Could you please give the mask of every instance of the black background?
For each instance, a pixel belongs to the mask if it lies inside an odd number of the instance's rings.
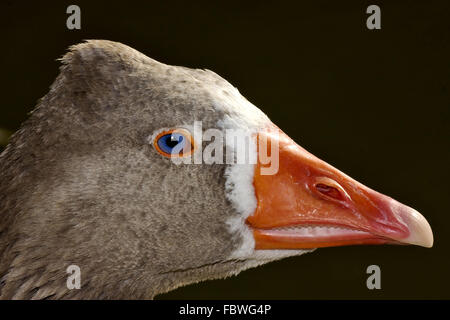
[[[242,299],[343,299],[450,298],[449,285],[450,258],[449,145],[450,7],[448,1],[311,1],[289,2],[242,2],[188,1],[182,2],[84,1],[56,3],[3,1],[0,6],[1,49],[0,54],[1,86],[0,127],[12,131],[16,130],[40,97],[44,96],[58,72],[59,63],[55,60],[62,56],[68,47],[85,39],[106,39],[122,42],[163,63],[210,69],[227,79],[289,135],[309,151],[365,184],[419,210],[429,221],[434,231],[435,245],[432,249],[398,246],[365,246],[320,249],[311,254],[287,259],[243,272],[236,277],[187,286],[157,297],[161,299]],[[382,274],[382,290],[366,289],[366,267],[372,264],[380,265]],[[374,3],[381,7],[382,30],[366,29],[366,7]],[[81,6],[82,30],[68,30],[66,9],[71,3]]]

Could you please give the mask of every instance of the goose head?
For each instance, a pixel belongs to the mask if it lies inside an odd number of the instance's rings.
[[[211,71],[172,66],[155,61],[125,45],[109,41],[91,40],[73,47],[62,59],[61,72],[45,96],[19,131],[15,133],[0,158],[0,297],[5,299],[18,298],[148,298],[186,284],[234,275],[243,270],[285,257],[302,254],[318,247],[360,244],[413,244],[429,247],[433,244],[432,232],[425,218],[413,209],[368,188],[304,150],[273,124],[265,114],[249,102],[228,82]],[[69,289],[67,268],[71,264],[80,267],[81,289]]]

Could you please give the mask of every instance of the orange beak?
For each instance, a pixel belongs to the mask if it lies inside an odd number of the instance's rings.
[[[412,244],[428,247],[433,246],[433,236],[431,228],[425,218],[415,210],[389,197],[368,188],[308,152],[297,144],[279,129],[258,133],[258,153],[261,153],[261,141],[267,141],[266,149],[271,150],[272,145],[278,145],[278,171],[273,174],[263,174],[261,169],[268,166],[261,163],[261,154],[255,169],[254,184],[257,201],[257,209],[247,220],[247,224],[252,228],[257,249],[298,249],[363,244]],[[277,154],[271,154],[272,159]]]

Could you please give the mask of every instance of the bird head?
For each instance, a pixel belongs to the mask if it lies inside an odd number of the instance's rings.
[[[125,45],[109,41],[91,40],[73,47],[62,59],[61,73],[20,131],[14,135],[0,158],[1,191],[0,210],[4,218],[0,224],[0,275],[3,280],[2,297],[29,298],[148,298],[185,284],[236,274],[242,270],[285,257],[301,254],[320,247],[360,244],[414,244],[430,247],[434,241],[430,226],[417,211],[366,187],[306,151],[275,126],[265,114],[243,97],[235,87],[211,71],[172,66],[158,62]],[[73,264],[78,265],[82,273],[81,290],[71,290],[66,287],[66,267]]]

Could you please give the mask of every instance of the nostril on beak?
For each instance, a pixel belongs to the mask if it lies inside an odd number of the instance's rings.
[[[350,197],[341,185],[334,180],[330,178],[326,177],[319,177],[315,179],[314,188],[316,192],[328,199],[331,199],[339,201],[343,201],[350,198]]]
[[[316,190],[328,197],[335,198],[333,199],[339,200],[343,200],[343,197],[340,191],[336,188],[322,183],[319,183],[315,185]]]

